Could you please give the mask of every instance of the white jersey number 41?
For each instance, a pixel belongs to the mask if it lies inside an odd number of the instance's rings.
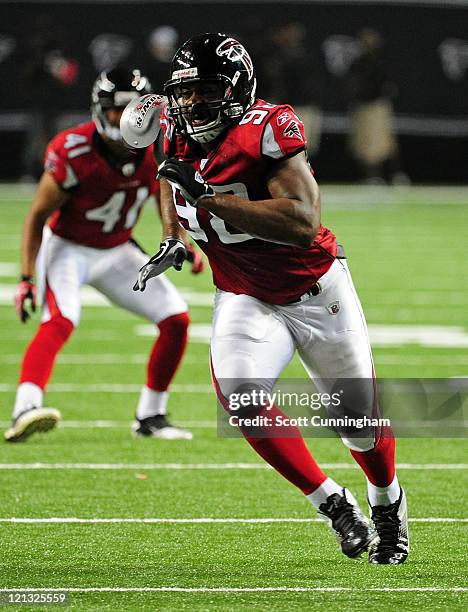
[[[116,224],[120,221],[123,207],[124,207],[128,195],[126,191],[116,191],[104,204],[99,207],[89,210],[85,214],[86,219],[93,221],[99,221],[103,223],[102,230],[105,234],[112,232]],[[143,205],[148,197],[150,190],[146,187],[140,187],[137,191],[135,201],[128,211],[126,217],[124,227],[126,229],[132,228],[138,217],[139,210]]]

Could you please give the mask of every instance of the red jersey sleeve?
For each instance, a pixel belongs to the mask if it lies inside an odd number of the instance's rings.
[[[56,182],[62,189],[67,190],[77,186],[79,181],[69,162],[67,152],[64,146],[62,134],[58,134],[48,145],[45,153],[44,162],[44,170],[52,175]]]
[[[261,154],[269,158],[280,159],[290,157],[305,149],[307,144],[304,130],[304,126],[302,122],[297,116],[291,106],[283,105],[278,107],[268,118],[263,131],[261,147]]]

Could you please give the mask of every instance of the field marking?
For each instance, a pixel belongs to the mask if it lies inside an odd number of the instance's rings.
[[[226,463],[51,463],[36,462],[32,463],[0,463],[0,470],[57,470],[61,469],[92,470],[226,470],[230,469],[251,470],[270,470],[274,469],[267,463],[246,463],[242,462]],[[402,470],[468,470],[468,464],[464,463],[456,464],[435,464],[397,463],[396,468]],[[360,469],[356,463],[321,463],[321,467],[325,469]]]
[[[368,326],[370,339],[372,346],[400,346],[408,344],[414,344],[425,347],[462,348],[468,347],[468,333],[463,326],[423,325],[399,324],[394,325],[372,324]],[[192,340],[209,343],[211,336],[211,324],[197,324],[190,327],[189,335]],[[135,335],[140,336],[154,336],[155,328],[151,325],[144,324],[135,326]]]
[[[319,518],[304,518],[282,517],[278,518],[268,517],[246,518],[221,518],[207,517],[185,518],[162,518],[158,517],[142,518],[91,518],[69,517],[49,517],[45,518],[25,517],[4,517],[0,519],[0,523],[21,524],[279,524],[314,524],[319,523],[323,524],[323,519]],[[453,524],[468,523],[468,518],[438,517],[411,517],[407,520],[412,523],[444,523]]]
[[[104,365],[117,365],[121,364],[130,365],[143,365],[147,363],[149,355],[145,353],[135,353],[131,355],[123,355],[120,353],[96,353],[91,354],[75,353],[68,353],[70,354],[59,355],[55,366],[66,365],[87,365],[91,366]],[[425,364],[446,366],[463,365],[468,365],[468,355],[426,354],[428,355],[412,354],[407,354],[401,355],[397,353],[393,353],[389,355],[383,355],[377,353],[374,357],[374,361],[386,365],[425,365]],[[0,363],[11,365],[17,365],[24,356],[20,353],[0,354]],[[188,365],[199,365],[206,366],[209,362],[207,355],[204,362],[198,355],[186,355],[183,359],[183,364]]]
[[[425,364],[446,366],[461,365],[468,365],[468,355],[464,354],[451,355],[447,354],[406,354],[402,355],[397,353],[387,354],[377,354],[373,356],[376,362],[386,365],[425,365]],[[57,366],[70,364],[77,365],[88,365],[92,366],[103,365],[116,365],[123,364],[139,365],[147,363],[149,355],[145,353],[141,354],[136,354],[124,355],[120,353],[92,354],[70,354],[59,355],[56,364]],[[17,365],[22,359],[23,355],[19,353],[12,353],[0,355],[0,363],[11,365]],[[193,355],[186,355],[183,359],[183,364],[190,365],[200,365],[204,366],[209,363],[208,355],[204,362],[199,356]]]
[[[372,325],[368,326],[371,343],[374,347],[402,347],[406,345],[415,345],[427,348],[463,348],[468,347],[468,333],[462,326],[420,325],[403,324],[397,325]],[[190,341],[196,343],[209,344],[211,335],[211,324],[191,324],[189,333]],[[101,343],[103,339],[117,342],[122,340],[122,335],[115,331],[107,330],[98,334],[93,331],[80,331],[80,338]],[[154,325],[135,325],[133,330],[136,336],[156,337],[156,329]],[[3,334],[4,340],[19,341],[25,341],[30,339],[31,333],[21,331]]]
[[[102,420],[91,420],[87,421],[77,420],[67,420],[61,421],[59,427],[67,429],[129,429],[132,425],[133,421],[121,421],[100,419]],[[213,420],[187,421],[182,421],[178,419],[176,423],[180,426],[188,428],[197,428],[201,429],[208,428],[217,428],[217,422]],[[11,421],[0,421],[0,428],[7,428],[11,426]]]
[[[191,306],[206,307],[213,307],[214,297],[214,286],[211,291],[203,292],[191,290],[187,288],[182,290],[178,288],[183,297]],[[83,286],[80,290],[80,294],[83,306],[108,307],[113,306],[111,302],[101,293],[92,287],[88,286]],[[9,305],[13,303],[14,295],[16,288],[16,284],[6,284],[0,283],[0,305]],[[4,263],[4,273],[1,273],[2,268],[0,266],[0,276],[10,276],[7,272],[13,269],[6,263]],[[17,276],[17,273],[10,275]],[[153,331],[155,326],[152,325]]]
[[[75,393],[79,392],[94,393],[138,393],[141,389],[142,385],[138,384],[86,384],[64,383],[53,383],[47,386],[47,393]],[[171,392],[176,393],[213,394],[213,388],[211,384],[175,384],[171,386]],[[8,393],[16,391],[18,385],[12,384],[0,384],[0,393]]]
[[[60,429],[130,429],[134,421],[121,421],[100,419],[98,420],[67,420],[61,421],[59,425]],[[218,425],[217,421],[211,420],[189,421],[177,419],[177,422],[179,426],[191,429],[216,429]],[[427,428],[437,429],[440,425],[436,422],[414,421],[410,425],[404,424],[399,424],[399,428],[410,428],[418,424]],[[0,428],[9,428],[11,425],[11,421],[0,421]],[[468,421],[464,420],[464,425],[468,425]]]
[[[417,366],[422,365],[438,365],[443,366],[468,365],[468,355],[435,355],[430,353],[426,355],[399,355],[395,354],[391,355],[374,355],[374,361],[384,365],[400,365],[400,364]]]
[[[397,294],[393,291],[360,291],[361,300],[365,301],[363,296],[373,299],[378,292],[379,304],[389,306],[403,306],[407,308],[413,306],[431,306],[435,308],[440,308],[440,296],[437,292],[424,290],[412,290]],[[19,272],[19,264],[0,261],[0,277],[15,279],[15,283],[0,284],[0,304],[11,305],[16,287],[16,282]],[[178,290],[190,306],[205,307],[213,307],[215,293],[214,289],[206,291],[197,291],[185,286],[177,286]],[[112,305],[102,294],[92,287],[84,286],[81,290],[82,302],[84,306],[106,306],[111,307]],[[444,307],[463,306],[467,303],[468,289],[462,290],[458,289],[444,290]]]
[[[468,588],[464,587],[367,587],[315,587],[293,586],[233,587],[190,587],[162,586],[160,587],[39,587],[0,588],[0,593],[31,593],[36,592],[59,593],[106,593],[110,592],[127,593],[213,593],[253,593],[294,592],[299,593],[320,592],[324,593],[347,592],[354,593],[371,592],[375,593],[382,592],[451,592],[456,593],[467,592]]]
[[[372,346],[399,346],[407,344],[415,344],[426,347],[457,347],[461,348],[468,347],[468,334],[462,326],[422,325],[382,325],[370,324],[368,328]],[[211,335],[211,326],[201,324],[191,327],[190,337],[199,340],[209,342]],[[135,331],[137,335],[154,335],[154,327],[146,325],[137,325]]]
[[[67,354],[59,355],[57,360],[56,365],[74,364],[77,365],[89,365],[93,366],[97,365],[138,364],[146,364],[149,359],[149,354],[136,354],[124,355],[120,353],[94,354],[82,354]],[[23,354],[16,353],[0,355],[0,363],[14,365],[18,364],[22,360]],[[185,355],[183,358],[183,364],[196,365],[196,364],[209,365],[209,358],[207,353],[204,362],[199,356],[191,355]]]

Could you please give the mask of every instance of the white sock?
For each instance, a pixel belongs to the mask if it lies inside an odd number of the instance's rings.
[[[400,495],[400,486],[396,474],[390,486],[384,487],[378,487],[374,485],[368,480],[367,483],[367,491],[369,503],[372,506],[382,505],[384,506],[389,505],[397,501]]]
[[[17,418],[21,412],[25,411],[28,406],[42,407],[43,397],[43,392],[41,388],[35,384],[28,382],[24,382],[19,385],[17,389],[15,404],[13,412],[13,419]]]
[[[142,420],[142,419],[157,415],[165,415],[169,395],[168,391],[160,392],[153,390],[146,386],[144,386],[141,391],[140,398],[137,406],[136,415],[138,419]]]
[[[344,488],[339,485],[331,478],[327,478],[320,486],[311,493],[306,496],[309,501],[313,504],[316,509],[319,509],[320,505],[326,502],[329,496],[335,493],[342,495],[342,489]]]

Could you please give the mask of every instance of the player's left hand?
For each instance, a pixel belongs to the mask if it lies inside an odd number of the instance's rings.
[[[216,195],[214,190],[190,164],[174,158],[169,158],[162,163],[159,167],[157,177],[159,179],[164,178],[173,186],[180,191],[185,200],[192,206],[197,207],[200,199],[207,197],[212,197]]]
[[[204,271],[205,267],[205,263],[201,254],[192,244],[189,243],[185,245],[187,253],[187,260],[191,265],[191,273],[196,275]]]
[[[22,276],[16,290],[14,299],[16,312],[23,323],[26,322],[31,315],[26,308],[26,302],[29,301],[31,311],[36,312],[36,287],[32,277],[28,276]]]

